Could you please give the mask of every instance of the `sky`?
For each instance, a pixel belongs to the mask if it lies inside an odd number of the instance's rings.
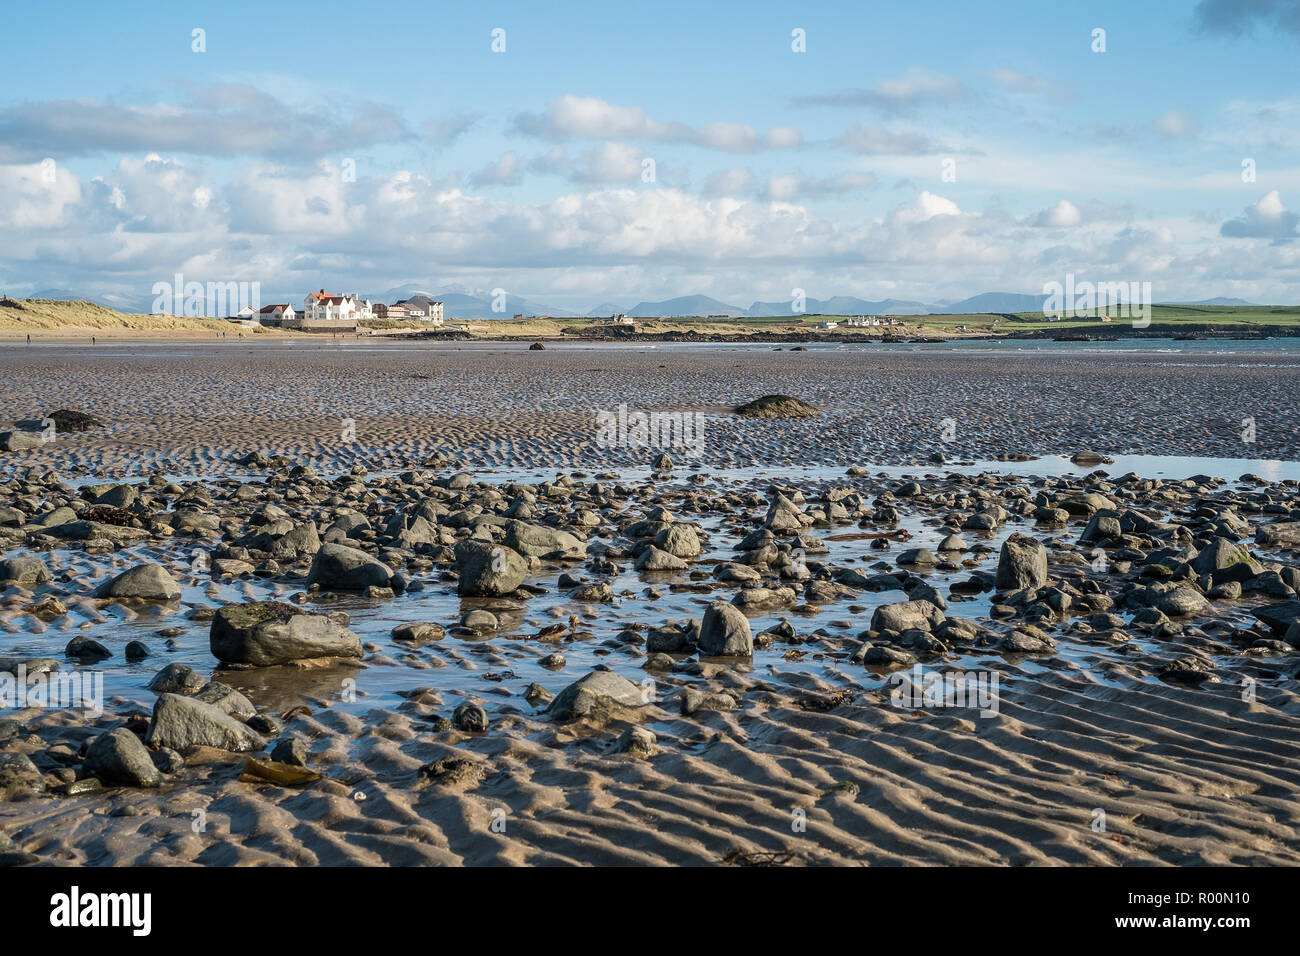
[[[1155,0],[1066,4],[951,0],[825,3],[620,3],[245,2],[153,4],[127,2],[6,5],[0,104],[0,291],[19,296],[57,288],[111,301],[148,302],[157,281],[259,282],[266,303],[320,288],[373,295],[398,287],[485,294],[493,289],[573,311],[702,293],[735,305],[835,295],[947,302],[985,291],[1036,293],[1053,280],[1151,282],[1157,302],[1226,296],[1275,305],[1300,302],[1300,0]]]

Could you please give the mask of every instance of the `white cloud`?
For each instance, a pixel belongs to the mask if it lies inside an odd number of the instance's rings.
[[[81,186],[76,176],[51,161],[24,165],[0,166],[0,226],[17,230],[57,228],[64,225],[67,211],[81,200]]]
[[[867,155],[891,154],[896,155],[915,155],[934,154],[948,150],[921,134],[892,132],[879,125],[870,126],[856,125],[848,130],[838,141],[837,145],[846,150]]]
[[[1287,210],[1283,204],[1278,190],[1273,190],[1245,209],[1242,216],[1223,223],[1220,232],[1224,237],[1271,239],[1277,241],[1287,241],[1297,237],[1297,225],[1300,221],[1300,215]]]
[[[1153,125],[1157,131],[1163,135],[1175,138],[1182,138],[1190,136],[1196,131],[1198,124],[1194,117],[1182,111],[1173,110],[1163,114],[1155,120]]]
[[[897,77],[881,80],[875,87],[849,89],[827,93],[795,97],[792,102],[798,106],[822,106],[826,107],[871,108],[888,113],[895,113],[926,106],[951,104],[968,98],[972,93],[962,82],[948,75],[929,69],[914,67]]]
[[[989,74],[997,84],[1008,90],[1018,93],[1044,94],[1057,93],[1057,86],[1046,78],[1031,76],[1009,68],[992,69]]]
[[[1063,199],[1053,206],[1038,213],[1034,220],[1034,225],[1039,227],[1064,228],[1077,226],[1081,223],[1082,218],[1079,208],[1070,201]]]
[[[912,204],[897,208],[892,215],[893,221],[906,223],[927,221],[937,216],[959,216],[963,213],[956,203],[942,196],[923,190]]]
[[[682,143],[733,152],[751,152],[763,149],[785,149],[801,145],[802,136],[797,129],[782,126],[762,132],[747,124],[732,122],[716,122],[697,128],[681,122],[654,120],[640,107],[614,105],[598,98],[564,95],[553,100],[543,113],[516,115],[513,125],[515,132],[550,140],[589,139],[612,140],[627,139]]]
[[[478,114],[468,113],[457,113],[448,116],[427,121],[424,125],[425,132],[430,140],[435,144],[441,146],[449,146],[476,125],[481,118]]]
[[[513,150],[505,153],[495,161],[487,164],[470,175],[469,181],[472,186],[479,187],[506,186],[516,185],[522,181],[522,164],[519,156]]]
[[[354,149],[412,138],[401,119],[389,109],[365,101],[350,108],[324,106],[308,109],[291,106],[246,84],[228,83],[190,89],[186,103],[120,104],[92,98],[14,104],[0,109],[0,159],[29,159],[49,155],[65,157],[91,155],[102,152],[133,153],[152,151],[214,156],[263,155],[285,163],[300,158],[310,161],[337,151],[341,142]]]
[[[791,201],[830,196],[838,196],[871,189],[877,187],[877,179],[872,173],[850,171],[827,177],[806,176],[799,174],[788,174],[771,177],[767,183],[765,194],[768,198],[778,201]]]
[[[641,150],[623,143],[606,142],[595,148],[584,152],[581,166],[573,175],[574,181],[597,184],[626,184],[639,181],[642,175],[644,154]]]
[[[702,194],[707,197],[728,196],[751,196],[757,193],[757,178],[752,169],[741,167],[717,171],[707,177],[701,189]]]
[[[277,165],[258,163],[241,169],[234,175],[225,192],[231,207],[230,231],[272,235],[300,234],[317,230],[321,235],[344,234],[359,215],[359,211],[351,206],[341,168],[327,160],[305,173],[299,169],[290,170]]]

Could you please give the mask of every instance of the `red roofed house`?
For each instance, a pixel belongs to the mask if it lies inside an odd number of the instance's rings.
[[[257,318],[260,323],[266,325],[281,325],[287,322],[292,323],[296,316],[295,310],[290,303],[265,306],[258,311]]]

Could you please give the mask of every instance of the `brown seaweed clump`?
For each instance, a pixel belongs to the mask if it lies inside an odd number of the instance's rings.
[[[101,427],[105,424],[87,413],[68,409],[59,409],[47,413],[44,417],[53,421],[57,433],[81,432]]]
[[[760,397],[735,408],[735,414],[746,417],[774,419],[779,418],[809,418],[820,414],[818,409],[798,399],[786,395],[773,394]]]

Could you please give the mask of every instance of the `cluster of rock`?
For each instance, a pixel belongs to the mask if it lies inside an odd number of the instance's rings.
[[[876,672],[969,654],[1052,655],[1063,639],[1122,646],[1139,633],[1158,654],[1153,668],[1167,680],[1192,683],[1212,679],[1224,659],[1290,658],[1300,646],[1300,574],[1291,558],[1300,548],[1300,501],[1294,484],[1209,479],[1167,482],[1130,475],[1026,480],[989,474],[890,479],[852,468],[843,480],[726,488],[688,479],[678,486],[577,473],[534,484],[477,482],[471,474],[419,469],[372,477],[361,469],[327,480],[308,467],[276,467],[261,480],[66,486],[54,474],[35,472],[0,485],[0,545],[25,552],[0,560],[0,578],[30,613],[57,620],[63,600],[176,604],[203,579],[259,578],[297,584],[304,602],[342,591],[384,601],[431,586],[453,588],[470,603],[459,623],[412,621],[393,628],[394,640],[412,644],[497,632],[498,618],[476,602],[506,599],[523,605],[542,591],[528,579],[560,569],[559,589],[576,604],[616,604],[637,595],[615,587],[628,568],[638,573],[651,601],[667,587],[700,594],[701,616],[623,632],[614,642],[643,655],[647,672],[682,678],[679,708],[686,715],[740,709],[742,694],[700,678],[704,668],[749,668],[756,653],[774,645],[812,646]],[[155,786],[197,746],[243,753],[274,747],[273,759],[302,763],[302,744],[236,690],[174,663],[160,671],[150,687],[159,695],[150,719],[109,729],[88,743],[69,787],[93,778],[107,785]],[[318,614],[293,601],[249,601],[210,610],[209,649],[220,668],[278,667],[310,660],[361,666],[365,650],[344,613]],[[556,721],[636,721],[654,705],[645,687],[600,666],[555,695],[534,684],[526,696]],[[139,559],[83,596],[39,554],[64,547],[109,554],[147,542],[170,544],[181,557],[171,565]],[[892,597],[857,609],[863,619],[807,632],[785,618],[755,634],[750,619],[779,613],[811,619],[823,607],[875,593]],[[48,775],[0,741],[0,791],[19,791]],[[466,734],[489,731],[492,717],[482,705],[466,700],[445,725]],[[893,547],[908,536],[901,524],[918,518],[935,531],[936,547]],[[631,725],[614,748],[643,756],[654,752],[653,734]],[[78,636],[67,654],[83,664],[113,653],[99,641]],[[979,594],[990,595],[990,614],[973,619],[954,612]],[[832,559],[832,543],[847,539],[866,542],[861,554]],[[735,544],[728,555],[715,541],[721,533]],[[947,575],[947,594],[934,585],[936,572]]]

